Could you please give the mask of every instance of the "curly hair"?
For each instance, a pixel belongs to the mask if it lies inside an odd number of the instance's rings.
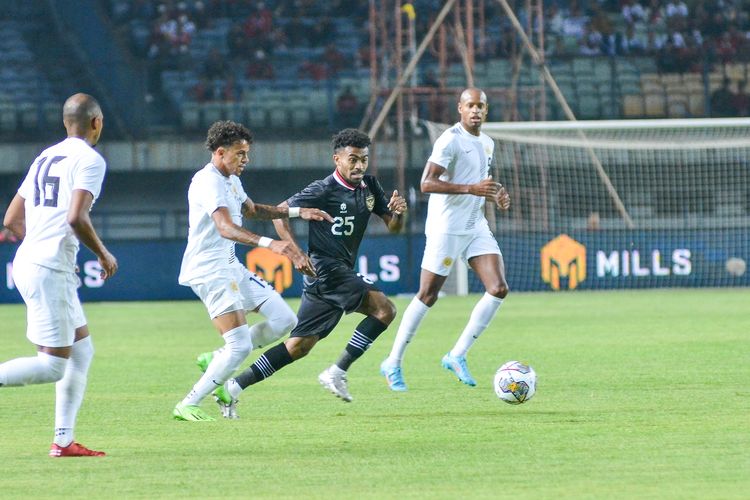
[[[248,144],[252,144],[253,140],[252,134],[244,125],[228,120],[226,121],[219,121],[212,124],[208,131],[205,145],[212,152],[216,151],[219,147],[227,147],[237,142],[244,140],[248,142]]]
[[[359,130],[351,128],[347,128],[340,131],[333,136],[332,142],[334,153],[349,146],[362,149],[367,147],[371,144],[371,140],[369,136],[363,132]]]

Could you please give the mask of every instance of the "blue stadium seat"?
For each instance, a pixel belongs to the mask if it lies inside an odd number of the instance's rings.
[[[38,128],[39,124],[39,110],[37,105],[35,102],[27,101],[18,102],[18,116],[21,129],[26,130],[34,130]]]
[[[183,101],[180,108],[181,114],[181,122],[183,129],[190,130],[194,130],[200,128],[200,108],[197,103],[190,101]]]
[[[266,109],[252,104],[247,105],[246,121],[247,125],[252,129],[266,128],[268,122]]]
[[[209,102],[201,104],[202,114],[202,124],[203,128],[207,128],[215,122],[226,118],[226,110],[224,104],[220,102]]]
[[[16,106],[11,102],[0,103],[0,131],[7,132],[15,132],[17,128],[17,117]]]

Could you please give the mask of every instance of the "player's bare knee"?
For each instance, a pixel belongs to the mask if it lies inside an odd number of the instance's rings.
[[[389,300],[387,298],[383,305],[377,312],[374,316],[380,321],[388,326],[395,319],[397,312],[395,305]]]
[[[439,295],[435,294],[430,296],[428,296],[426,300],[422,302],[428,307],[432,307],[438,300],[438,296]]]
[[[306,356],[313,348],[317,341],[316,337],[291,337],[285,344],[292,359],[296,360]]]
[[[309,349],[305,349],[299,345],[292,346],[287,346],[290,357],[294,360],[297,360],[305,356],[309,353]]]
[[[438,294],[436,291],[435,293],[429,292],[425,292],[419,291],[416,297],[424,304],[428,307],[432,307],[436,303],[438,299]]]
[[[299,346],[297,352],[297,356],[292,356],[296,359],[298,359],[304,357],[310,353],[314,344],[309,345],[305,344]]]
[[[487,293],[493,296],[498,298],[503,299],[507,296],[510,290],[506,282],[502,282],[487,288]]]

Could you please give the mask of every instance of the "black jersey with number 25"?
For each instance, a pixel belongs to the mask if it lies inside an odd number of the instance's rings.
[[[306,208],[317,208],[325,211],[333,217],[334,222],[322,221],[309,221],[309,255],[316,269],[327,260],[332,259],[345,263],[353,269],[361,241],[365,233],[371,213],[382,215],[389,212],[387,207],[388,201],[380,184],[376,178],[366,174],[359,186],[354,187],[344,180],[336,171],[324,179],[312,182],[303,190],[287,200],[288,205]]]

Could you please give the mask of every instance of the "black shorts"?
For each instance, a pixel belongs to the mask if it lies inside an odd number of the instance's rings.
[[[322,339],[332,332],[345,312],[351,313],[360,307],[365,297],[371,290],[380,291],[371,281],[343,265],[319,274],[317,279],[311,280],[305,277],[305,285],[298,313],[298,323],[291,333],[289,337],[303,337],[317,335]]]

